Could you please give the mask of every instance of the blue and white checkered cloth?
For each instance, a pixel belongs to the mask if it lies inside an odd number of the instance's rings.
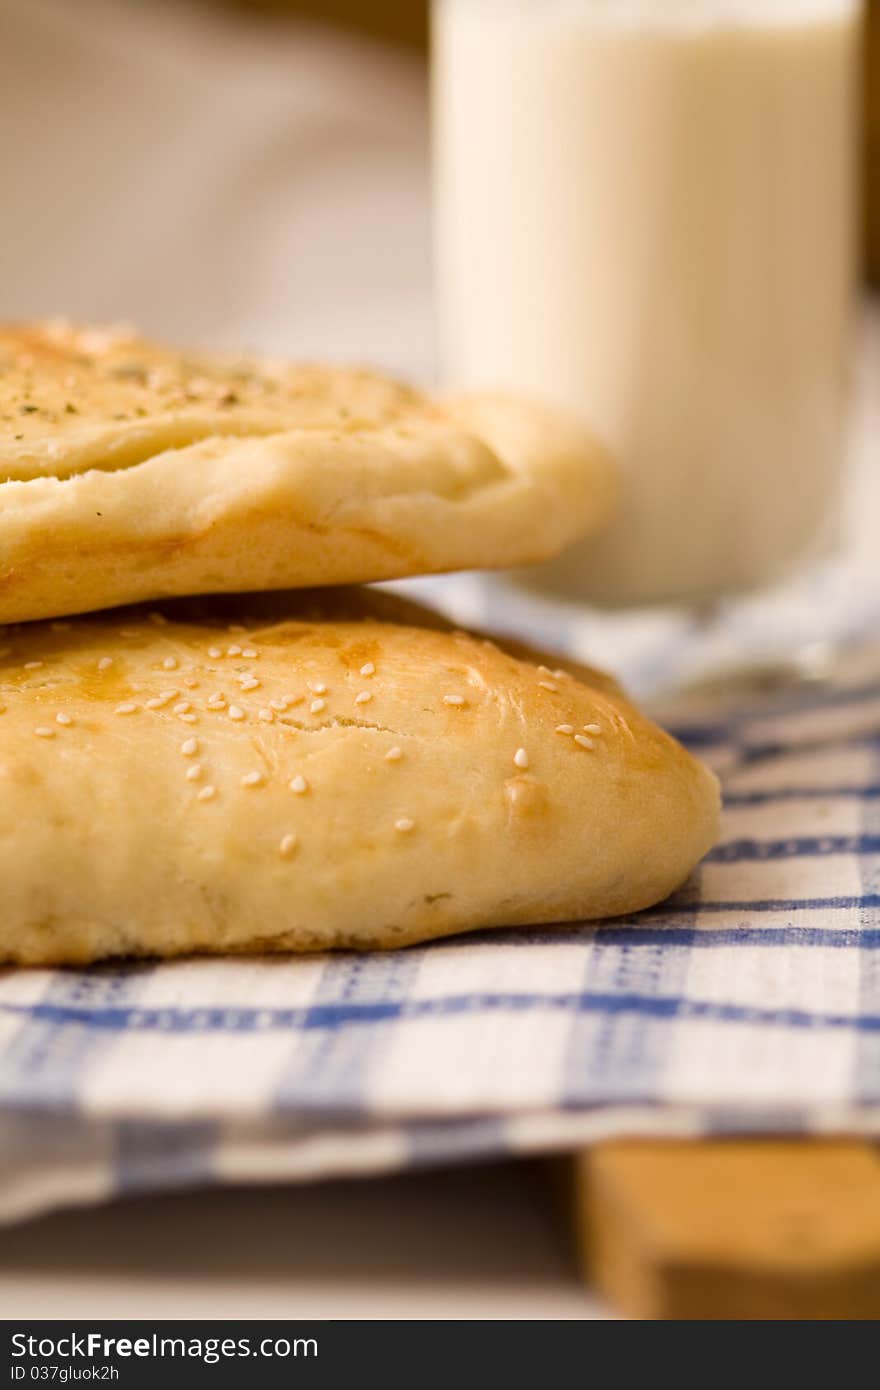
[[[797,655],[818,679],[760,694],[731,680],[664,703],[666,719],[723,776],[726,807],[723,840],[675,898],[630,920],[481,934],[387,954],[141,964],[72,971],[8,971],[0,975],[0,1217],[9,1220],[62,1203],[96,1201],[117,1192],[214,1182],[268,1180],[373,1172],[445,1160],[569,1147],[612,1135],[753,1131],[880,1131],[880,644],[880,580],[870,523],[858,529],[846,559],[778,593],[731,605],[705,623],[686,616],[603,618],[532,599],[501,584],[465,576],[415,585],[462,620],[515,630],[574,656],[608,662],[642,693],[714,670]],[[854,514],[870,518],[880,449],[879,388],[860,438],[862,467]]]

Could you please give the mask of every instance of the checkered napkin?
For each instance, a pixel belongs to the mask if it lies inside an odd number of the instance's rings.
[[[9,971],[0,978],[0,1216],[11,1218],[58,1203],[95,1201],[115,1192],[175,1185],[376,1171],[450,1159],[565,1146],[617,1133],[685,1133],[726,1130],[880,1130],[880,654],[860,650],[845,677],[720,705],[716,695],[680,701],[679,735],[722,771],[726,804],[723,840],[674,899],[628,920],[490,933],[387,954],[126,965],[79,971]]]
[[[0,972],[0,1218],[9,1220],[59,1204],[98,1201],[113,1193],[187,1185],[366,1173],[455,1159],[562,1148],[622,1133],[681,1134],[724,1131],[880,1131],[880,644],[880,585],[875,539],[880,448],[880,320],[876,319],[859,444],[852,533],[845,556],[792,586],[697,618],[686,614],[603,618],[538,600],[503,584],[462,576],[410,586],[462,622],[512,631],[574,657],[606,662],[722,775],[726,806],[722,841],[673,899],[635,917],[595,926],[573,923],[453,939],[395,953],[126,965],[75,971]],[[663,683],[693,692],[660,702]],[[778,682],[787,665],[802,679]]]

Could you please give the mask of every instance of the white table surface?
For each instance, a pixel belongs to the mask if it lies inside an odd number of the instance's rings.
[[[539,1163],[525,1162],[416,1173],[396,1178],[295,1187],[227,1190],[131,1199],[99,1208],[59,1213],[5,1230],[0,1245],[0,1314],[5,1318],[401,1318],[574,1319],[606,1317],[607,1313],[580,1285],[561,1216],[556,1210],[546,1168]]]

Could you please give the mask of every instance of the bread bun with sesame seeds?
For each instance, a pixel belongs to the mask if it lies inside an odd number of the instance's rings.
[[[497,568],[544,560],[605,519],[613,493],[610,468],[598,446],[579,426],[535,403],[488,394],[441,401],[369,372],[178,352],[142,341],[126,330],[83,329],[60,322],[0,328],[0,623],[50,617],[167,596],[362,582],[464,568]]]
[[[445,624],[382,593],[339,591],[169,602],[150,614],[144,608],[9,628],[0,635],[0,960],[28,965],[78,964],[110,957],[395,947],[468,930],[626,915],[661,899],[680,884],[717,835],[718,791],[713,774],[639,712],[609,680],[585,672],[583,680]]]

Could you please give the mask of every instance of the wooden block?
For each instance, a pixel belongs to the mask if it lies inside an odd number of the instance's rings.
[[[575,1222],[581,1257],[591,1283],[624,1315],[653,1319],[880,1319],[880,1156],[870,1143],[845,1140],[733,1140],[620,1141],[601,1144],[573,1158]]]

